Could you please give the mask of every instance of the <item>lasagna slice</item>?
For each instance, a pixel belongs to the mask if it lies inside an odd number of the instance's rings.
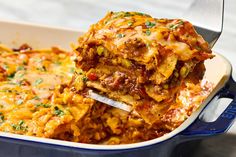
[[[82,79],[85,84],[84,88],[78,90],[84,92],[84,89],[91,88],[110,98],[123,102],[131,106],[147,123],[152,124],[162,120],[163,116],[174,106],[182,106],[176,102],[181,91],[187,87],[186,83],[191,83],[196,84],[200,82],[203,76],[205,69],[203,62],[207,59],[212,58],[213,56],[207,42],[201,36],[196,33],[192,24],[187,21],[179,19],[157,19],[145,14],[136,12],[109,12],[106,16],[97,23],[91,26],[88,32],[79,38],[78,43],[74,49],[77,56],[76,63],[77,67],[83,70],[86,74],[86,78]]]

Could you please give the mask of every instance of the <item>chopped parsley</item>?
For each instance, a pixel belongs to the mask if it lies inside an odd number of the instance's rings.
[[[22,78],[25,74],[26,73],[21,73],[17,75],[19,77],[17,78]]]
[[[32,99],[36,100],[40,100],[40,99],[37,95]]]
[[[138,12],[135,14],[143,16],[144,15],[146,14],[139,12]]]
[[[52,106],[50,104],[40,103],[36,104],[36,107],[40,107],[49,108]]]
[[[119,38],[121,38],[125,37],[125,34],[117,34],[118,39]]]
[[[17,69],[17,71],[21,70],[25,70],[25,67],[23,66],[18,66]]]
[[[149,30],[150,29],[146,30],[145,34],[148,36],[151,35],[151,31]]]
[[[17,123],[19,124],[13,124],[11,125],[14,130],[18,131],[23,130],[21,131],[26,131],[27,130],[27,126],[22,126],[24,125],[24,121],[22,120],[21,120]]]
[[[4,115],[0,115],[0,122],[3,122],[4,120]]]
[[[83,82],[87,82],[88,78],[85,76],[83,76],[82,79]]]
[[[3,122],[4,120],[4,114],[3,116],[2,112],[0,112],[0,122]]]
[[[63,116],[64,114],[65,113],[61,110],[56,106],[55,108],[54,106],[54,115],[59,116]]]
[[[184,22],[181,20],[176,24],[173,24],[168,27],[173,30],[174,29],[178,28],[179,26],[183,25]]]
[[[151,28],[155,26],[156,24],[154,22],[146,21],[145,24],[147,28]]]
[[[103,23],[106,24],[110,21],[108,20],[107,20]]]
[[[121,11],[122,12],[114,12],[114,19],[120,17],[129,17],[134,15],[129,12],[125,12]]]
[[[136,12],[136,15],[145,16],[151,17],[150,16],[150,15],[140,12]]]
[[[11,80],[13,77],[14,79],[15,73],[14,71],[13,73],[7,76],[7,79]]]
[[[75,72],[75,68],[73,67],[71,67],[70,70],[71,73],[74,73]]]
[[[133,22],[132,21],[128,21],[127,25],[128,23],[128,26],[132,26],[133,24]]]
[[[128,12],[125,12],[124,15],[124,17],[127,17],[134,16]]]
[[[40,84],[44,81],[42,80],[44,79],[41,78],[37,79],[34,83],[35,86]]]
[[[15,90],[7,89],[2,89],[4,90],[0,90],[0,92],[10,93],[17,92]]]

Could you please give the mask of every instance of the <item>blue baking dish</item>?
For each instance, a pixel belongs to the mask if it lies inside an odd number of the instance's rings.
[[[5,157],[7,156],[14,157],[69,157],[77,156],[79,157],[121,157],[167,157],[171,156],[173,150],[180,144],[189,141],[206,138],[224,133],[230,128],[236,116],[236,83],[233,79],[231,73],[232,69],[230,63],[222,56],[217,53],[215,58],[206,62],[206,70],[205,79],[215,84],[215,88],[209,96],[203,103],[198,110],[193,113],[182,125],[171,132],[159,138],[143,142],[131,144],[113,145],[103,145],[87,144],[71,142],[20,135],[2,132],[0,132],[0,157]],[[61,48],[67,49],[70,42],[75,42],[78,36],[82,34],[82,31],[69,30],[60,28],[56,28],[34,25],[30,24],[0,21],[1,30],[0,31],[1,36],[0,39],[1,43],[14,47],[23,43],[27,43],[35,48],[43,48],[53,46],[57,46]],[[233,100],[216,120],[212,122],[208,122],[203,119],[204,115],[210,106],[218,106],[218,100],[222,98],[229,98]]]

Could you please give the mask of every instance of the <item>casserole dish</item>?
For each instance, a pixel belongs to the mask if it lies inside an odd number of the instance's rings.
[[[224,57],[216,53],[216,57],[214,59],[206,61],[206,69],[205,79],[215,84],[215,88],[197,111],[192,114],[182,125],[170,133],[159,138],[148,141],[133,144],[113,145],[103,145],[85,144],[48,139],[6,133],[0,132],[0,149],[1,153],[0,156],[55,156],[87,156],[85,157],[100,156],[147,156],[151,157],[154,156],[170,156],[173,149],[179,144],[188,141],[220,134],[226,132],[234,121],[236,113],[236,84],[231,76],[231,65]],[[31,45],[34,49],[55,46],[61,48],[68,49],[69,47],[68,43],[76,41],[77,37],[82,34],[82,31],[69,30],[60,28],[53,28],[28,24],[0,21],[1,30],[0,31],[1,36],[0,38],[0,42],[11,47],[16,47],[24,43]],[[217,100],[224,97],[233,99],[232,101],[216,121],[212,122],[206,122],[200,118],[204,116],[204,111],[208,106],[217,105]]]

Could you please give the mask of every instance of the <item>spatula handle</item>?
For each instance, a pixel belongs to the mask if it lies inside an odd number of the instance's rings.
[[[212,48],[215,43],[221,34],[223,27],[224,7],[224,0],[194,0],[194,1],[191,5],[183,15],[183,19],[185,19],[193,23],[196,30],[209,44]]]

